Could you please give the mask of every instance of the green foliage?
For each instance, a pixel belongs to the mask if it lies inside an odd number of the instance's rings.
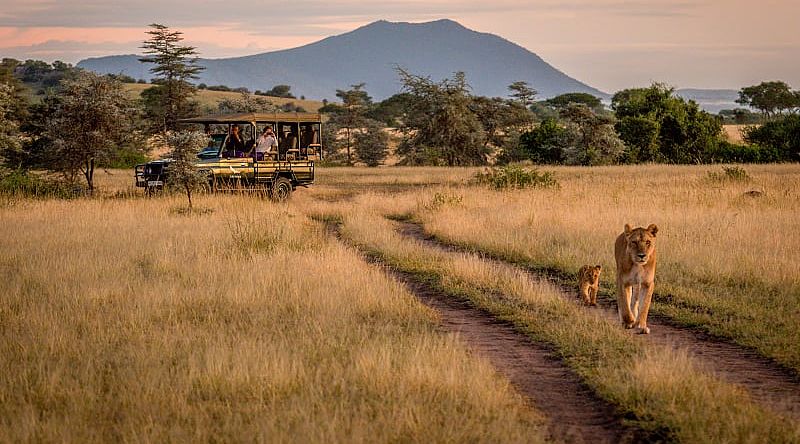
[[[195,164],[197,160],[196,154],[208,144],[208,137],[202,133],[193,131],[180,131],[174,132],[167,136],[167,142],[171,149],[170,156],[172,162],[168,164],[168,185],[178,187],[184,190],[187,196],[188,202],[188,208],[192,210],[192,202],[191,198],[192,192],[201,188],[207,182],[207,177],[196,168]]]
[[[587,93],[565,93],[552,98],[545,101],[546,104],[557,109],[564,108],[572,104],[582,104],[587,106],[592,109],[598,109],[602,107],[601,100],[599,98]]]
[[[476,174],[475,178],[477,183],[487,185],[495,189],[504,189],[543,188],[557,188],[560,186],[553,172],[541,172],[537,169],[527,169],[517,165],[507,165],[507,166],[496,168],[490,168]]]
[[[81,193],[76,193],[76,187],[66,182],[49,178],[23,170],[16,170],[0,175],[0,194],[8,196],[35,198],[71,198]],[[81,191],[78,186],[77,190]]]
[[[22,146],[21,140],[19,134],[19,123],[13,114],[13,110],[16,108],[18,100],[13,87],[5,83],[0,83],[0,159],[6,164],[14,162],[20,151]]]
[[[539,93],[535,89],[531,88],[527,82],[523,81],[517,81],[508,86],[512,100],[527,109],[535,102],[535,96]]]
[[[624,160],[628,163],[649,162],[657,161],[661,159],[659,149],[658,138],[660,126],[658,122],[648,117],[638,116],[626,116],[615,123],[615,129],[621,139],[628,148],[624,156]]]
[[[292,86],[282,84],[280,85],[276,85],[268,91],[261,93],[261,95],[268,96],[284,98],[296,98],[290,91]]]
[[[382,122],[387,126],[392,127],[397,127],[401,125],[404,120],[405,113],[410,107],[410,102],[414,99],[409,93],[398,93],[372,106],[367,112],[367,117]],[[326,107],[337,106],[333,104],[327,104]],[[321,108],[320,112],[325,112]]]
[[[625,148],[624,144],[619,138],[613,127],[614,119],[603,114],[598,114],[584,104],[570,104],[560,112],[566,123],[566,142],[564,146],[564,153],[568,163],[582,165],[604,165],[617,163],[623,153]]]
[[[718,114],[723,120],[724,123],[731,124],[753,124],[762,123],[763,120],[761,115],[754,113],[748,109],[744,108],[737,108],[735,109],[723,109]]]
[[[456,73],[453,79],[445,79],[439,82],[434,82],[429,78],[413,75],[401,68],[397,68],[405,91],[412,96],[406,120],[401,128],[405,137],[398,148],[398,153],[404,156],[403,163],[412,165],[427,164],[452,166],[481,165],[487,162],[489,151],[485,143],[485,131],[478,117],[471,108],[472,98],[463,72]]]
[[[149,70],[154,76],[153,83],[157,83],[155,87],[158,93],[153,93],[151,102],[144,102],[153,106],[148,111],[149,115],[154,116],[154,123],[160,131],[175,130],[178,119],[189,116],[193,110],[190,99],[196,92],[196,88],[190,83],[204,68],[198,65],[195,48],[190,46],[186,46],[179,44],[183,39],[181,32],[171,31],[168,27],[158,24],[150,24],[151,30],[147,32],[151,37],[143,43],[142,49],[147,56],[138,60],[155,65]]]
[[[484,147],[499,148],[508,146],[521,131],[528,128],[533,124],[535,115],[519,100],[507,100],[500,98],[490,98],[479,96],[473,96],[469,107],[478,119],[483,129],[484,136],[483,141]]]
[[[327,144],[333,142],[329,149],[344,149],[346,154],[346,162],[351,165],[354,161],[353,154],[356,142],[356,135],[365,132],[365,128],[368,124],[366,114],[372,103],[371,98],[364,89],[365,83],[351,85],[351,90],[337,90],[336,96],[342,99],[342,105],[333,106],[326,104],[325,108],[329,109],[330,117],[327,126]],[[362,135],[362,141],[364,144],[369,137]],[[373,121],[372,126],[378,125]],[[371,137],[377,137],[374,133]]]
[[[612,106],[620,123],[616,127],[621,139],[630,143],[630,149],[625,158],[630,161],[658,160],[673,163],[700,163],[705,162],[710,152],[714,152],[721,140],[722,127],[719,119],[700,109],[696,103],[674,96],[674,89],[662,84],[655,83],[647,88],[628,89],[617,92],[612,99]],[[656,127],[658,153],[654,149],[651,137]]]
[[[564,148],[567,130],[553,118],[548,118],[535,128],[521,135],[520,140],[521,150],[525,159],[529,159],[536,163],[547,164],[560,164],[565,162]],[[524,160],[520,158],[515,160]]]
[[[365,119],[364,125],[360,130],[355,133],[354,142],[354,146],[355,152],[359,159],[371,167],[375,167],[381,164],[387,157],[389,136],[385,131],[382,123],[371,119]]]
[[[710,163],[767,163],[784,161],[787,159],[782,159],[782,154],[777,149],[770,147],[764,147],[752,144],[748,145],[744,145],[736,144],[723,140],[713,149],[707,152],[705,158],[705,162]]]
[[[708,171],[706,177],[707,181],[720,183],[729,182],[745,183],[751,181],[751,178],[745,169],[737,166],[731,167],[723,167],[721,172]]]
[[[141,149],[137,149],[133,147],[123,147],[113,152],[110,159],[106,162],[101,163],[97,166],[114,169],[127,169],[132,168],[138,164],[146,163],[149,159]]]
[[[791,161],[795,162],[800,161],[800,115],[791,114],[785,116],[779,117],[758,127],[754,126],[746,128],[744,132],[744,140],[761,148],[774,152],[776,158],[775,161]]]
[[[74,181],[76,174],[81,173],[85,177],[90,194],[94,189],[94,171],[96,165],[109,162],[118,148],[133,143],[135,138],[133,128],[136,117],[136,111],[121,83],[115,80],[88,72],[81,72],[75,80],[62,82],[63,90],[60,94],[54,114],[47,124],[45,137],[53,142],[45,148],[49,151],[47,168],[63,173],[70,182]]]
[[[739,97],[737,103],[757,109],[769,118],[789,110],[800,108],[800,91],[792,91],[787,83],[780,81],[771,81],[760,83],[762,84],[742,88],[739,92]]]

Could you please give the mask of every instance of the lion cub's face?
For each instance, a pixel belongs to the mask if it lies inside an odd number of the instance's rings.
[[[659,228],[654,224],[649,225],[646,229],[641,227],[633,229],[626,223],[625,231],[627,242],[627,252],[634,263],[641,264],[647,263],[655,250],[655,238]]]
[[[598,283],[602,268],[600,265],[596,265],[596,266],[591,268],[589,271],[590,281],[594,284]]]

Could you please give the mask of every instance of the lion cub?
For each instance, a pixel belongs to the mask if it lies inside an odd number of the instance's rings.
[[[634,229],[630,225],[626,224],[623,231],[617,238],[615,244],[615,255],[617,270],[617,296],[619,316],[622,323],[626,328],[636,328],[640,334],[649,334],[650,330],[647,326],[647,319],[654,289],[654,280],[657,260],[656,249],[656,235],[659,230],[655,224],[651,224],[647,228],[639,227]]]
[[[583,300],[586,305],[597,306],[597,295],[599,287],[599,279],[602,269],[601,265],[592,266],[588,265],[585,265],[580,268],[578,274],[580,294]]]

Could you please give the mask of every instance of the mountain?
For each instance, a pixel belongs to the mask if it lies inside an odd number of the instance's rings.
[[[507,86],[516,81],[526,81],[539,92],[538,98],[548,98],[565,92],[585,92],[607,99],[608,95],[564,74],[527,49],[495,35],[473,31],[453,21],[445,19],[426,23],[398,23],[378,21],[344,34],[330,37],[301,47],[243,57],[219,59],[200,59],[199,64],[206,67],[198,81],[210,85],[243,86],[253,90],[268,90],[278,84],[291,85],[293,94],[322,99],[334,99],[336,89],[347,89],[354,84],[366,82],[366,90],[378,101],[401,91],[395,67],[399,66],[416,75],[428,76],[437,81],[463,70],[474,94],[489,96],[508,96]],[[79,67],[100,73],[126,74],[138,79],[150,79],[149,65],[138,62],[136,54],[85,59],[78,63]]]
[[[704,110],[715,114],[724,109],[748,108],[735,102],[739,97],[737,90],[723,89],[694,89],[686,88],[676,90],[676,95],[688,100],[694,100]]]

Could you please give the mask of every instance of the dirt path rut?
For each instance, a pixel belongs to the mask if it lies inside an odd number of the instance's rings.
[[[516,331],[512,325],[474,307],[467,301],[460,300],[439,291],[408,273],[392,268],[375,257],[367,255],[367,261],[384,268],[389,275],[403,284],[423,303],[439,314],[443,331],[457,335],[471,351],[484,358],[533,406],[547,417],[549,437],[557,441],[576,443],[625,443],[648,442],[664,438],[653,434],[647,435],[642,431],[624,424],[612,405],[595,395],[572,370],[562,363],[547,346],[533,342],[529,337]],[[340,237],[337,229],[328,226],[333,235]]]
[[[755,401],[779,414],[800,421],[800,379],[789,370],[782,367],[750,349],[718,339],[707,334],[674,325],[664,318],[650,314],[648,325],[651,329],[651,335],[641,335],[640,339],[661,345],[686,350],[709,372],[727,381],[744,387]],[[432,247],[448,251],[471,252],[469,249],[442,242],[425,232],[422,225],[400,221],[400,233]],[[577,289],[566,283],[563,278],[551,276],[521,267],[536,279],[546,279],[561,288],[564,297],[574,299],[578,304]],[[605,314],[612,322],[617,322],[616,302],[606,299],[597,301]],[[481,255],[484,260],[513,265],[507,262]]]

